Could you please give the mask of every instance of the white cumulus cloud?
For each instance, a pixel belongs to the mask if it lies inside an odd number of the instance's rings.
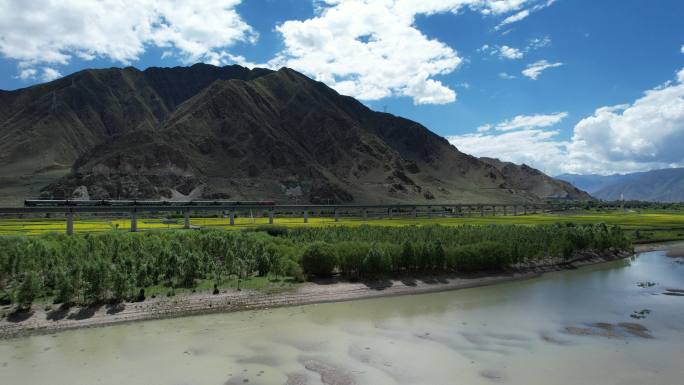
[[[529,8],[521,10],[507,17],[495,27],[495,30],[499,30],[504,27],[510,24],[521,21],[529,16],[533,13],[537,12],[554,4],[558,0],[548,0],[533,5]]]
[[[552,125],[525,126],[518,130],[499,130],[503,127],[520,126],[525,119],[514,118],[496,125],[500,132],[482,131],[478,129],[476,133],[448,137],[451,142],[465,152],[481,156],[489,156],[511,161],[527,163],[553,174],[568,172],[609,174],[619,172],[632,172],[660,168],[684,166],[684,151],[680,148],[684,140],[684,68],[677,73],[675,80],[646,91],[643,96],[631,103],[598,108],[593,114],[579,121],[575,126],[570,141],[558,140],[559,131],[543,129]]]
[[[502,58],[511,59],[521,59],[523,56],[523,52],[519,49],[504,45],[500,47],[499,53]]]
[[[516,116],[510,120],[506,120],[496,125],[495,128],[500,131],[508,131],[523,128],[527,128],[548,127],[558,123],[568,116],[568,112],[558,112],[560,113],[548,114],[522,115]]]
[[[505,45],[495,45],[485,44],[476,50],[478,52],[493,56],[497,56],[502,59],[522,59],[525,54],[551,45],[551,38],[547,36],[533,38],[528,40],[526,45],[521,49]]]
[[[449,141],[461,151],[479,157],[487,156],[520,164],[527,164],[540,169],[545,172],[553,174],[560,169],[563,157],[567,151],[568,142],[559,141],[555,138],[560,134],[558,130],[528,129],[509,131],[500,134],[484,132],[446,137]]]
[[[172,49],[186,62],[202,61],[217,64],[235,59],[225,49],[239,42],[254,42],[257,36],[256,32],[242,20],[235,9],[241,0],[59,0],[33,0],[29,1],[0,1],[0,55],[19,62],[20,70],[19,78],[28,67],[42,64],[63,65],[68,63],[75,57],[85,60],[92,60],[99,57],[123,64],[128,64],[138,59],[145,51],[148,45]],[[47,78],[57,75],[45,66],[43,77]]]
[[[504,19],[495,29],[499,29],[506,25],[519,21],[520,21],[526,18],[530,15],[530,10],[526,9],[521,11],[520,11]]]
[[[535,50],[549,46],[552,42],[550,36],[542,36],[544,37],[540,37],[529,39],[525,51],[530,51]]]
[[[600,169],[611,167],[645,169],[653,167],[665,167],[684,164],[684,152],[681,147],[684,142],[684,69],[681,69],[674,82],[665,84],[648,91],[632,104],[600,108],[592,115],[580,121],[575,127],[571,145],[569,149],[571,162],[578,167]]]
[[[42,67],[40,70],[36,68],[30,67],[20,68],[19,72],[16,78],[27,81],[30,80],[40,79],[41,81],[46,82],[54,80],[63,76],[57,69],[50,67]]]
[[[502,59],[520,59],[524,57],[524,52],[520,49],[512,47],[505,45],[493,45],[485,44],[476,51],[493,56],[497,56]]]
[[[325,0],[316,2],[317,14],[312,18],[304,20],[289,20],[275,28],[284,38],[285,49],[269,62],[270,67],[289,66],[326,83],[341,93],[365,100],[375,100],[391,96],[407,96],[412,98],[415,104],[440,104],[452,102],[456,99],[456,92],[436,78],[454,71],[462,61],[455,49],[440,41],[429,38],[415,26],[415,16],[448,12],[457,13],[467,9],[487,15],[501,15],[518,10],[534,0]],[[512,56],[517,54],[513,51],[508,51]]]
[[[41,76],[41,80],[46,82],[54,80],[63,76],[62,75],[58,70],[50,67],[43,67],[42,70]]]
[[[533,80],[537,80],[541,73],[547,69],[552,68],[559,67],[564,64],[559,62],[555,63],[551,63],[546,60],[541,60],[534,63],[528,65],[527,68],[522,71],[523,75]]]
[[[22,80],[26,80],[33,79],[35,78],[38,72],[35,68],[24,68],[26,69],[21,69],[16,77]]]
[[[163,58],[176,57],[185,63],[202,62],[218,65],[236,63],[250,67],[256,64],[232,51],[237,43],[254,44],[259,34],[242,19],[236,8],[242,0],[0,0],[0,56],[17,62],[18,70],[17,79],[45,79],[58,77],[60,68],[76,59],[88,61],[98,59],[126,65],[135,62],[151,47],[159,48]],[[410,96],[416,104],[439,104],[453,102],[456,98],[455,86],[446,85],[439,77],[455,71],[462,61],[455,49],[436,39],[427,36],[415,26],[415,17],[449,12],[457,15],[466,11],[477,12],[488,18],[501,19],[521,10],[534,8],[541,0],[314,0],[316,14],[307,20],[288,20],[274,28],[282,36],[284,49],[265,65],[271,67],[290,66],[335,88],[340,92],[367,100],[373,100],[391,96]],[[507,58],[520,58],[523,51],[507,46],[501,55]]]
[[[485,156],[494,157],[519,164],[523,163],[541,168],[545,171],[559,169],[559,163],[569,143],[555,140],[560,131],[554,130],[544,130],[543,128],[552,126],[558,123],[568,116],[567,111],[558,113],[549,114],[519,115],[513,118],[494,125],[486,124],[477,128],[476,133],[446,137],[450,142],[462,151],[480,157]],[[493,128],[500,133],[492,131]]]

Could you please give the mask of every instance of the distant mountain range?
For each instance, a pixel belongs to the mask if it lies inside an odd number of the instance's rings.
[[[637,173],[607,175],[609,176],[566,174],[560,175],[555,178],[566,181],[588,192],[596,198],[604,200],[618,200],[622,197],[627,200],[655,201],[664,202],[684,202],[684,168],[671,168]]]
[[[189,67],[136,69],[131,67],[81,71],[54,81],[15,91],[0,91],[0,203],[15,203],[24,197],[114,199],[270,199],[283,202],[337,203],[348,202],[531,202],[547,198],[590,199],[587,194],[529,167],[484,160],[460,152],[446,140],[416,122],[389,114],[372,111],[361,103],[288,68],[275,71],[234,66],[219,67],[199,64]]]

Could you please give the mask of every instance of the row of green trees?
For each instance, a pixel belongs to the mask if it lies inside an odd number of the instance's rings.
[[[459,272],[472,272],[502,269],[515,264],[537,260],[544,257],[556,257],[569,258],[581,251],[594,250],[601,252],[611,249],[628,249],[631,243],[619,227],[608,227],[604,225],[578,226],[570,224],[547,226],[481,226],[410,228],[372,228],[341,228],[295,231],[289,233],[289,237],[300,242],[312,242],[304,251],[301,263],[306,274],[313,275],[329,275],[337,271],[352,278],[373,278],[380,275],[397,274]]]
[[[375,226],[286,229],[276,226],[247,231],[187,231],[132,233],[115,232],[69,236],[54,234],[37,237],[0,237],[0,302],[14,302],[21,308],[28,308],[37,297],[51,297],[58,303],[90,303],[127,300],[141,295],[139,290],[158,285],[173,287],[192,287],[200,280],[212,280],[218,285],[230,277],[244,278],[254,275],[275,275],[304,279],[304,274],[324,276],[337,272],[351,278],[374,278],[381,275],[478,271],[496,269],[546,256],[570,256],[579,251],[590,249],[629,248],[629,242],[620,228],[601,225],[584,226],[562,225],[520,226],[506,225],[449,227],[441,226],[380,227]]]

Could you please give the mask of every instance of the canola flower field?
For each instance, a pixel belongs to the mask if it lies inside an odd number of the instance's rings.
[[[602,212],[592,211],[574,213],[521,215],[517,216],[475,216],[451,217],[435,216],[431,218],[396,215],[392,218],[371,218],[364,220],[357,217],[349,217],[341,216],[338,222],[331,217],[309,217],[308,223],[304,223],[303,217],[276,216],[273,224],[287,228],[367,225],[376,226],[438,225],[449,226],[507,224],[530,225],[564,223],[589,224],[602,223],[619,226],[624,230],[637,242],[649,242],[684,239],[684,211],[630,211],[626,212],[606,211]],[[65,217],[46,218],[0,218],[0,236],[25,235],[36,235],[65,232],[66,227]],[[267,225],[268,217],[241,216],[236,218],[234,226],[230,226],[228,218],[220,217],[192,217],[190,221],[192,228],[209,229],[242,230]],[[76,216],[74,222],[74,232],[79,233],[88,233],[114,231],[129,231],[131,223],[128,217],[115,218]],[[138,218],[137,231],[166,230],[176,230],[184,228],[183,218],[174,218],[160,216]]]

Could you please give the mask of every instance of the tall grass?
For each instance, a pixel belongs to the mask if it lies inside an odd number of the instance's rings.
[[[172,288],[193,286],[200,280],[212,280],[218,284],[229,277],[244,278],[255,275],[276,275],[302,278],[302,273],[324,276],[337,272],[350,278],[370,278],[390,274],[464,272],[500,269],[516,263],[527,262],[548,256],[567,257],[584,250],[604,251],[610,248],[628,249],[630,243],[620,228],[615,226],[562,224],[531,226],[501,225],[477,226],[421,226],[389,227],[371,226],[286,229],[271,227],[240,231],[179,231],[136,233],[111,232],[70,236],[51,234],[35,237],[0,237],[0,299],[14,301],[20,308],[28,308],[37,297],[49,297],[64,303],[90,303],[131,299],[135,296],[141,297],[140,289],[162,285]]]

